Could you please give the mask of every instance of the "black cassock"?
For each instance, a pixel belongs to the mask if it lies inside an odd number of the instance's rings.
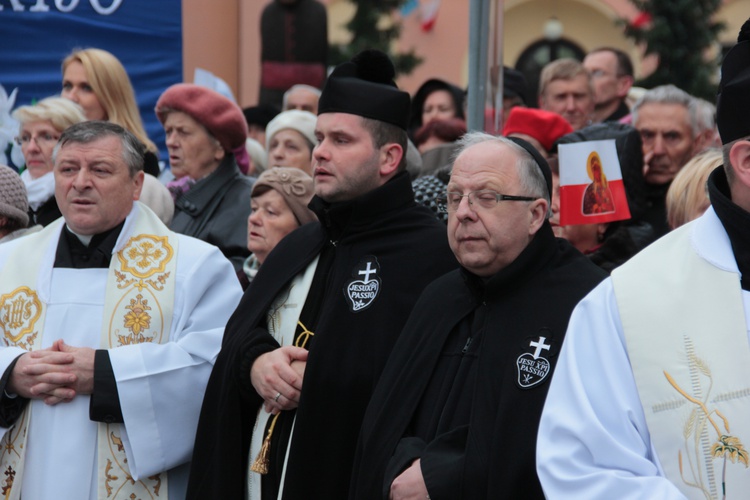
[[[228,324],[222,348],[209,381],[201,413],[191,471],[188,498],[243,498],[248,466],[249,443],[257,413],[263,401],[249,382],[250,367],[257,357],[279,346],[266,329],[266,314],[273,299],[318,255],[322,256],[301,316],[311,318],[312,338],[294,430],[284,489],[284,499],[346,498],[356,442],[364,410],[391,349],[421,291],[436,278],[458,267],[448,246],[445,226],[436,220],[429,210],[415,204],[408,174],[402,173],[381,187],[348,203],[329,205],[314,197],[312,204],[322,223],[306,224],[281,241],[265,261]],[[356,296],[366,279],[378,279],[378,291],[373,300]],[[278,475],[281,454],[273,452],[279,445],[272,445],[271,474]],[[310,311],[309,301],[318,302],[317,311]]]
[[[424,291],[393,350],[365,415],[355,461],[350,499],[387,499],[391,482],[417,458],[421,458],[421,467],[431,499],[457,499],[544,498],[535,470],[535,452],[538,423],[556,359],[573,307],[606,275],[564,240],[555,239],[546,222],[526,249],[513,263],[486,281],[461,269],[442,277]]]

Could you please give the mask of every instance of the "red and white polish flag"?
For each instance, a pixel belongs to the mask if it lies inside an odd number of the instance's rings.
[[[572,144],[563,144],[558,147],[560,178],[560,226],[583,224],[602,223],[628,219],[631,217],[627,201],[614,139],[609,140],[581,142]]]

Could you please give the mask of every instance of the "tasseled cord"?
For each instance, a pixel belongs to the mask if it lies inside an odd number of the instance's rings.
[[[280,413],[277,413],[272,420],[260,451],[257,457],[249,469],[252,471],[264,475],[268,473],[270,460],[269,453],[272,434],[277,420]]]
[[[259,474],[264,475],[268,473],[270,460],[270,448],[271,440],[274,428],[280,414],[281,413],[277,413],[272,420],[260,451],[250,468],[250,470]],[[306,345],[310,337],[314,336],[314,333],[308,330],[302,323],[298,321],[298,324],[303,330],[298,337],[296,344],[299,347],[306,348]]]

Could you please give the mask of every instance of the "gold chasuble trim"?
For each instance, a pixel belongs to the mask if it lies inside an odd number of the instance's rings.
[[[612,279],[629,357],[653,445],[666,477],[687,497],[692,499],[745,498],[750,490],[750,474],[746,445],[750,440],[750,383],[743,368],[750,365],[750,352],[742,293],[738,275],[715,267],[699,256],[692,245],[691,237],[698,228],[694,223],[653,244],[644,255],[634,257],[632,265],[613,271]]]
[[[11,293],[0,296],[0,330],[2,330],[4,346],[9,347],[14,346],[29,351],[40,350],[46,312],[46,302],[39,296],[41,268],[44,262],[55,258],[47,254],[50,248],[56,246],[64,222],[61,218],[39,232],[25,237],[23,245],[19,245],[14,253],[9,257],[0,273],[0,283],[4,289],[13,289]],[[29,403],[14,425],[7,430],[0,443],[0,470],[4,473],[0,477],[0,492],[6,500],[20,500],[26,446],[31,415],[31,407]]]
[[[100,342],[100,346],[105,349],[148,342],[162,344],[169,341],[174,304],[178,236],[165,227],[153,212],[139,204],[133,215],[132,225],[126,222],[121,239],[127,233],[132,235],[111,260],[107,278]],[[8,259],[0,276],[4,289],[15,288],[10,294],[0,296],[0,326],[6,346],[17,346],[30,351],[40,348],[46,308],[43,298],[38,297],[40,274],[50,272],[55,249],[64,222],[62,218],[40,232],[29,236]],[[168,495],[167,472],[136,480],[130,474],[123,438],[124,424],[98,423],[98,499],[166,499]],[[22,484],[24,453],[32,407],[28,405],[16,425],[5,434],[0,452],[0,465],[5,477],[0,476],[1,493],[7,499],[20,499],[20,487],[12,488],[13,484]]]

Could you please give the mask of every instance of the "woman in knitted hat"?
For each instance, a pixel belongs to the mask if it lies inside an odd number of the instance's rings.
[[[313,195],[313,178],[298,168],[275,167],[263,172],[254,184],[251,195],[251,212],[247,222],[247,247],[252,253],[246,260],[243,266],[243,274],[239,277],[244,289],[247,287],[268,255],[283,237],[302,225],[317,220],[316,215],[307,206]]]
[[[170,228],[174,231],[201,239],[220,248],[239,271],[247,255],[245,224],[251,210],[248,204],[253,181],[241,173],[237,165],[233,151],[244,146],[247,133],[247,125],[241,109],[234,102],[214,91],[194,84],[175,84],[167,89],[158,99],[155,111],[166,132],[166,142],[171,169],[179,168],[195,182],[189,190],[179,195],[175,200],[175,211]]]
[[[40,224],[44,227],[61,216],[54,194],[53,150],[64,130],[72,125],[86,120],[81,107],[71,101],[60,97],[49,97],[40,101],[34,105],[21,106],[13,112],[13,116],[20,124],[19,133],[16,139],[21,148],[25,163],[25,169],[21,174],[21,179],[25,185],[28,193],[28,214],[31,225]]]
[[[310,112],[299,110],[290,110],[278,114],[274,119],[270,121],[266,129],[266,139],[268,158],[267,165],[297,168],[312,176],[312,151],[316,142],[315,134],[316,116]]]
[[[149,139],[143,125],[136,101],[135,93],[124,66],[114,55],[107,51],[95,48],[90,48],[74,51],[63,60],[62,67],[63,76],[61,96],[79,104],[88,120],[103,120],[118,124],[135,135],[147,148],[144,167],[145,172],[155,176],[159,176],[158,153],[156,145]]]
[[[14,170],[4,165],[0,165],[0,243],[4,243],[17,238],[26,234],[40,230],[43,226],[36,225],[31,228],[27,228],[29,220],[27,212],[28,208],[26,189],[23,182]]]

